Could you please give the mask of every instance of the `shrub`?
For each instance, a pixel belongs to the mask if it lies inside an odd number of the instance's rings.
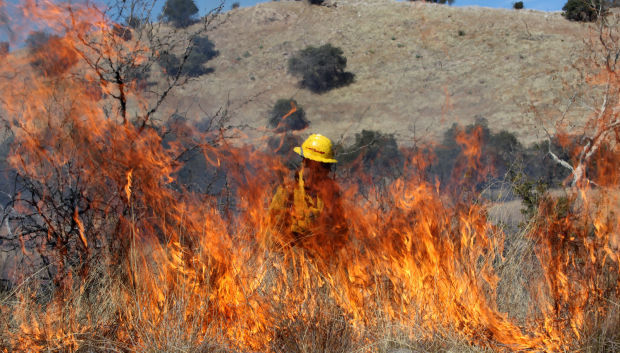
[[[522,207],[520,211],[526,218],[527,221],[532,218],[537,212],[538,206],[548,191],[548,186],[540,180],[536,180],[529,178],[521,171],[511,171],[510,175],[511,187],[513,193],[522,200]]]
[[[129,16],[126,20],[127,26],[134,29],[140,28],[142,26],[143,22],[141,19],[135,16]]]
[[[232,2],[231,9],[236,9],[240,7],[240,3],[238,2],[234,2],[233,4]]]
[[[46,32],[42,31],[34,31],[29,34],[25,41],[27,47],[31,50],[37,49],[45,45],[53,38],[59,38],[54,35],[54,36]]]
[[[562,183],[571,173],[566,168],[558,167],[557,163],[549,156],[549,141],[534,144],[525,150],[525,157],[523,171],[527,177],[553,187]],[[571,142],[569,146],[563,147],[555,138],[551,142],[551,150],[561,159],[567,161],[572,161],[570,150],[574,147],[575,142]]]
[[[124,40],[124,41],[128,41],[132,39],[133,36],[131,30],[128,26],[124,26],[119,24],[114,24],[112,28],[112,33],[116,36]]]
[[[210,60],[220,54],[216,49],[215,51],[215,46],[213,42],[206,36],[199,36],[194,38],[193,43],[194,47],[192,53],[198,56],[201,56],[205,61]]]
[[[165,51],[160,54],[158,58],[158,62],[164,71],[168,76],[173,77],[177,75],[181,62],[177,56],[169,52]]]
[[[216,195],[222,191],[226,186],[227,169],[224,162],[220,168],[215,168],[207,162],[205,155],[205,151],[199,147],[202,142],[199,135],[206,130],[203,129],[208,119],[195,123],[192,122],[184,116],[174,113],[160,128],[161,142],[164,147],[168,148],[172,145],[176,145],[182,148],[183,152],[179,154],[177,160],[181,163],[180,168],[175,171],[174,176],[174,181],[170,186],[175,189],[203,194]]]
[[[278,99],[270,113],[269,124],[270,127],[276,129],[276,132],[282,132],[294,130],[300,130],[306,128],[309,124],[308,120],[306,119],[304,110],[299,106],[295,100],[287,99]],[[296,111],[290,115],[284,118],[291,110],[294,105],[296,107]]]
[[[494,133],[489,130],[487,120],[483,118],[477,118],[475,123],[462,127],[455,124],[445,132],[442,144],[429,151],[435,158],[428,170],[428,176],[431,181],[438,180],[442,186],[462,185],[463,179],[461,173],[472,176],[470,172],[478,173],[471,180],[479,190],[495,177],[502,179],[517,164],[521,164],[526,158],[524,149],[514,134],[506,131]],[[473,166],[464,165],[462,155],[463,147],[458,141],[458,136],[463,133],[470,136],[477,130],[479,134],[480,152],[479,165]],[[480,170],[471,170],[476,167]]]
[[[2,138],[2,142],[0,142],[0,167],[4,172],[0,174],[0,203],[7,204],[11,203],[14,187],[15,169],[11,167],[11,165],[8,159],[15,139],[14,136],[3,134]],[[2,286],[0,281],[0,294],[2,291],[1,286]]]
[[[441,145],[425,150],[434,157],[426,172],[429,181],[439,181],[441,186],[448,187],[456,185],[463,185],[463,174],[469,175],[468,171],[484,175],[480,180],[473,180],[477,189],[493,185],[498,181],[510,180],[514,186],[516,178],[530,190],[539,184],[553,188],[562,184],[570,174],[566,168],[558,167],[557,163],[549,156],[549,143],[545,141],[526,148],[518,140],[515,135],[507,131],[502,131],[494,133],[489,130],[487,121],[483,118],[478,118],[474,124],[462,127],[455,124],[449,129],[445,131]],[[459,144],[457,136],[462,133],[470,135],[475,129],[479,129],[480,142],[480,152],[479,163],[473,171],[470,166],[463,165],[462,151],[464,147]],[[570,140],[563,145],[556,139],[551,140],[551,150],[560,158],[567,161],[571,161],[571,151],[576,148],[577,140]],[[513,190],[513,194],[524,198],[523,190]]]
[[[523,1],[518,1],[513,4],[513,8],[519,10],[519,9],[523,9],[524,7]]]
[[[175,27],[187,27],[195,22],[194,15],[198,13],[198,9],[193,0],[166,0],[166,2],[163,9],[162,16],[167,22],[171,22]]]
[[[386,134],[373,130],[364,130],[360,133],[356,133],[355,142],[351,145],[346,147],[340,146],[336,146],[336,159],[343,165],[349,165],[344,169],[349,169],[353,174],[361,178],[370,177],[376,182],[378,178],[390,177],[392,178],[399,177],[402,173],[404,165],[404,157],[399,148],[393,134]]]
[[[203,64],[220,54],[215,48],[214,44],[209,40],[207,36],[200,36],[195,38],[194,38],[192,43],[193,47],[183,66],[181,74],[191,77],[196,77],[213,72],[213,68],[205,68]],[[159,58],[159,62],[162,67],[169,76],[176,76],[181,65],[181,59],[169,52],[163,52]]]
[[[2,57],[8,54],[9,52],[10,47],[9,42],[3,41],[5,42],[0,42],[0,57]]]
[[[343,52],[340,48],[334,47],[329,43],[320,47],[316,47],[310,46],[302,50],[289,59],[288,66],[289,73],[302,77],[301,86],[310,90],[315,93],[322,93],[334,88],[343,86],[353,82],[354,76],[352,73],[344,71],[347,63],[346,57],[342,56]]]
[[[563,11],[563,16],[569,20],[586,22],[590,22],[595,21],[598,17],[600,12],[601,15],[605,10],[603,0],[568,0],[562,9]]]
[[[36,31],[29,34],[26,40],[26,44],[32,57],[31,66],[46,76],[57,76],[67,71],[77,63],[78,59],[75,50],[66,44],[61,37],[41,31]]]
[[[125,75],[125,82],[132,82],[136,85],[136,89],[143,91],[148,87],[154,85],[156,82],[149,81],[150,67],[146,65],[136,65],[138,66],[133,66],[128,69]]]
[[[431,155],[435,157],[427,170],[430,181],[439,181],[442,187],[449,184],[456,162],[461,152],[461,148],[456,141],[456,137],[460,128],[460,127],[454,123],[452,127],[444,132],[443,142],[438,146],[427,151]]]
[[[488,132],[486,139],[486,145],[484,146],[483,153],[488,155],[492,163],[495,170],[495,174],[500,177],[505,176],[508,171],[512,169],[514,163],[520,163],[523,159],[524,148],[513,133],[503,130],[501,132],[495,133]]]
[[[203,64],[219,55],[219,52],[215,48],[214,43],[206,36],[199,36],[194,38],[193,43],[193,49],[187,60],[187,74],[192,77],[199,76],[203,74],[212,72],[214,70],[210,68],[204,68]]]

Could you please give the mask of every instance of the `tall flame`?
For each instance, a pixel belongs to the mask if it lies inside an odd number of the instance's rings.
[[[95,342],[124,350],[168,349],[180,342],[196,347],[216,344],[244,351],[279,351],[299,326],[336,325],[329,320],[335,316],[351,342],[360,342],[360,350],[374,351],[368,342],[382,330],[401,330],[413,341],[424,341],[451,334],[468,344],[499,350],[559,351],[572,348],[582,340],[593,322],[615,315],[620,286],[617,164],[607,189],[596,192],[584,189],[581,197],[543,200],[539,214],[524,236],[538,257],[530,263],[541,275],[529,284],[531,310],[522,319],[500,310],[498,301],[508,237],[488,219],[485,204],[443,196],[436,185],[425,181],[417,167],[424,164],[420,155],[411,156],[407,173],[381,188],[360,196],[355,181],[341,181],[340,191],[322,194],[326,209],[340,202],[339,211],[318,218],[317,230],[301,237],[276,220],[269,207],[277,185],[291,186],[287,168],[252,146],[200,144],[208,169],[226,171],[226,191],[234,200],[226,203],[225,198],[191,193],[172,186],[187,140],[164,143],[157,128],[127,121],[125,108],[107,109],[113,102],[103,97],[130,94],[143,103],[134,86],[120,87],[101,80],[92,56],[96,51],[120,61],[137,47],[110,38],[112,27],[100,11],[85,5],[25,1],[20,7],[27,18],[45,23],[63,35],[49,47],[54,57],[25,56],[21,51],[5,56],[1,70],[2,111],[15,137],[9,161],[29,191],[16,196],[15,217],[33,222],[21,224],[26,243],[45,258],[56,290],[46,304],[34,291],[20,290],[15,304],[1,303],[2,312],[11,312],[12,320],[4,324],[9,336],[5,351],[79,350]],[[480,131],[459,135],[464,175],[473,177],[480,169]],[[72,63],[62,70],[42,69],[34,61]],[[336,221],[346,223],[347,235],[337,238],[332,226]],[[609,161],[617,162],[618,148],[609,150]],[[201,141],[216,139],[206,134]]]

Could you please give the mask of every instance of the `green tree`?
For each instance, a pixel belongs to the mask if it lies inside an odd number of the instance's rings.
[[[374,183],[383,178],[395,178],[401,176],[403,171],[405,158],[399,149],[397,142],[393,134],[384,133],[374,130],[363,130],[355,135],[355,142],[349,146],[336,145],[336,157],[341,165],[358,177],[362,182],[368,178]]]
[[[183,57],[185,60],[169,52],[163,52],[159,58],[159,62],[162,67],[169,76],[176,76],[180,69],[182,74],[191,77],[196,77],[213,72],[213,68],[206,68],[203,64],[220,54],[215,48],[214,43],[206,36],[197,36],[191,40],[191,50],[186,51]]]
[[[575,21],[590,22],[595,21],[600,15],[604,14],[608,4],[612,2],[601,0],[568,0],[562,9],[564,18]]]
[[[289,59],[288,66],[289,73],[302,77],[301,86],[310,90],[315,93],[323,93],[331,89],[347,85],[353,82],[354,78],[354,74],[345,71],[347,60],[343,55],[343,51],[339,48],[335,47],[330,44],[326,44],[320,47],[316,47],[310,46],[302,50]]]
[[[167,22],[171,22],[175,27],[187,27],[195,22],[194,15],[198,14],[198,9],[196,5],[193,0],[166,0],[163,10],[162,16]]]

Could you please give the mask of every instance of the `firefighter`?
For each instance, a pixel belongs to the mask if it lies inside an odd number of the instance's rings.
[[[300,147],[295,147],[294,151],[303,158],[302,164],[295,174],[294,180],[286,182],[278,188],[272,200],[269,210],[275,225],[284,236],[280,238],[285,243],[292,243],[280,245],[300,245],[307,248],[326,249],[334,250],[342,246],[346,239],[347,228],[342,206],[340,189],[330,174],[331,168],[338,161],[333,158],[332,143],[329,138],[319,134],[311,134]]]

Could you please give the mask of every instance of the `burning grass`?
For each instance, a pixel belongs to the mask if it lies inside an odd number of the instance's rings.
[[[537,226],[535,221],[529,230],[505,239],[502,232],[494,229],[488,236],[491,243],[508,242],[501,250],[504,259],[492,261],[476,258],[472,266],[469,249],[462,249],[432,263],[429,249],[445,250],[435,236],[449,236],[440,228],[427,239],[421,231],[420,244],[400,253],[396,249],[405,246],[407,237],[400,234],[386,239],[391,245],[384,245],[355,237],[341,254],[357,254],[355,258],[321,259],[319,254],[298,247],[265,249],[246,239],[229,252],[236,265],[227,270],[215,264],[206,265],[212,255],[204,244],[191,249],[187,246],[143,242],[124,264],[111,264],[106,268],[101,261],[83,277],[77,268],[58,285],[46,292],[41,285],[28,284],[3,300],[3,312],[11,312],[3,321],[3,343],[8,351],[77,351],[85,349],[97,351],[230,351],[263,350],[277,352],[313,352],[392,351],[398,348],[421,349],[425,351],[495,351],[512,350],[519,344],[535,350],[554,350],[581,346],[588,351],[608,351],[617,346],[618,310],[616,306],[618,274],[613,261],[606,263],[607,268],[584,274],[584,258],[576,258],[578,267],[562,260],[563,247],[555,246],[558,262],[549,261],[550,267],[541,266],[538,253],[549,247],[542,239],[531,239]],[[463,233],[454,234],[446,246],[464,246],[454,236],[467,236],[454,216],[449,217],[451,226]],[[573,257],[582,244],[572,243],[565,251]],[[582,287],[596,285],[584,299]],[[560,275],[555,283],[555,273],[571,276],[569,283]],[[487,270],[496,278],[483,279]],[[451,279],[455,272],[464,280]],[[562,289],[570,291],[569,297],[562,294]],[[556,262],[569,268],[555,267]],[[575,275],[588,276],[582,281]],[[417,218],[412,224],[424,222]]]
[[[110,255],[79,266],[67,266],[55,285],[26,284],[3,301],[3,311],[13,314],[3,322],[7,349],[75,351],[79,349],[161,351],[236,351],[255,350],[280,352],[353,351],[390,351],[401,346],[427,350],[502,350],[511,349],[557,350],[583,345],[599,345],[603,351],[616,344],[618,281],[617,252],[617,225],[604,197],[600,197],[593,208],[549,199],[527,230],[509,237],[488,222],[483,207],[441,200],[435,187],[415,178],[394,181],[388,195],[374,200],[356,200],[354,192],[344,193],[346,215],[351,228],[348,241],[335,248],[310,242],[290,243],[290,235],[272,227],[265,203],[272,189],[268,186],[238,190],[247,202],[239,205],[239,214],[227,221],[210,205],[194,200],[199,211],[184,204],[179,220],[169,229],[168,240],[152,235],[135,236],[155,226],[163,227],[161,219],[149,217],[148,228],[131,215],[126,236],[135,238],[126,257]],[[140,201],[135,174],[126,197],[130,208]],[[190,228],[192,218],[200,221],[200,228]]]
[[[150,121],[154,107],[129,83],[105,71],[91,55],[102,55],[102,61],[121,64],[137,45],[115,39],[113,28],[90,7],[23,4],[23,14],[57,23],[62,30],[63,53],[72,53],[76,65],[46,77],[25,59],[7,55],[2,68],[2,112],[14,139],[9,161],[16,176],[15,188],[5,212],[4,227],[7,239],[21,246],[25,261],[14,268],[16,287],[3,296],[0,344],[4,351],[48,351],[317,352],[390,351],[409,348],[436,351],[554,351],[580,348],[592,351],[614,350],[618,343],[619,263],[618,178],[599,179],[600,195],[594,195],[583,182],[564,199],[545,197],[528,227],[517,234],[505,233],[488,219],[486,207],[463,182],[458,194],[443,195],[438,185],[423,178],[427,158],[415,153],[405,159],[402,176],[359,194],[359,180],[339,180],[339,185],[323,195],[326,210],[304,234],[293,233],[284,218],[297,216],[288,208],[277,214],[269,207],[277,185],[291,185],[289,169],[252,146],[231,146],[220,131],[200,132],[188,129],[163,142],[171,131]],[[216,195],[191,192],[174,182],[187,150],[202,152],[208,170],[224,170],[226,184]],[[464,150],[454,180],[474,180],[480,166],[480,132],[457,137]],[[619,150],[612,142],[603,161],[617,165]],[[127,96],[141,104],[135,120],[128,117]],[[91,94],[95,84],[111,99]],[[65,15],[92,23],[67,21]]]

